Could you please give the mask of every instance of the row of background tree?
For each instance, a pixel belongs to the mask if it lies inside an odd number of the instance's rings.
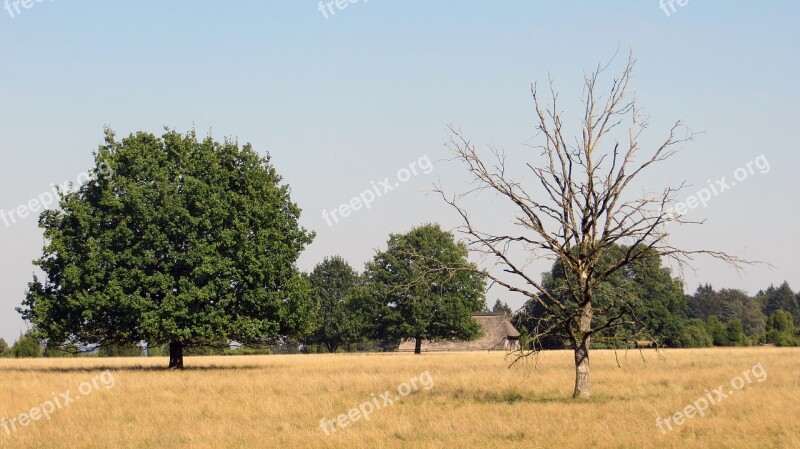
[[[227,354],[236,355],[305,352],[318,352],[395,350],[402,340],[413,339],[417,341],[417,353],[423,340],[468,340],[480,336],[480,327],[472,318],[472,314],[485,308],[485,279],[468,260],[468,251],[464,244],[456,242],[452,233],[444,231],[437,224],[424,224],[406,233],[390,235],[386,250],[377,252],[363,273],[358,273],[341,257],[326,258],[309,274],[302,274],[300,279],[308,284],[314,298],[313,307],[303,318],[312,331],[300,336],[283,336],[261,344],[238,345],[222,336],[185,346],[186,355],[204,355]],[[73,344],[50,344],[37,340],[33,332],[22,336],[9,353],[18,357],[35,357],[41,355],[60,357],[81,354],[82,350]],[[82,352],[102,356],[139,356],[145,353],[141,345],[113,343],[86,348]],[[170,353],[166,345],[153,344],[146,349],[148,356],[161,356]]]
[[[266,346],[232,346],[226,341],[186,349],[187,355],[243,355],[304,352],[317,353],[395,350],[401,340],[408,338],[457,340],[477,337],[480,333],[474,323],[462,318],[480,310],[489,311],[485,304],[480,279],[476,277],[453,279],[451,274],[438,273],[438,279],[431,280],[437,266],[465,263],[465,250],[436,225],[424,225],[406,234],[390,236],[388,250],[376,254],[363,273],[358,272],[339,256],[327,258],[316,266],[308,276],[316,298],[318,325],[315,332],[303,339],[283,339]],[[651,335],[654,343],[670,347],[744,346],[766,344],[781,346],[800,346],[800,292],[795,293],[786,281],[778,287],[771,286],[752,297],[740,290],[730,289],[715,290],[711,285],[701,285],[693,295],[683,295],[681,280],[671,277],[669,270],[654,258],[651,263],[639,265],[627,274],[628,278],[614,288],[631,291],[637,300],[638,328],[624,329],[596,337],[594,345],[599,348],[630,347],[633,335]],[[169,353],[165,345],[144,349],[134,345],[109,345],[84,354],[76,347],[50,346],[25,333],[11,347],[0,338],[0,356],[5,357],[69,357],[77,354],[103,357],[148,356],[164,356]],[[523,334],[523,345],[527,334],[537,326],[537,306],[531,301],[516,312],[498,298],[490,311],[506,313]],[[544,275],[544,285],[553,293],[558,293],[564,272],[555,264],[552,270]],[[437,254],[436,262],[425,267],[413,262],[411,255],[421,253]],[[569,348],[566,341],[547,339],[538,343],[546,349]],[[444,261],[441,256],[443,247],[450,250],[450,258]]]
[[[630,325],[614,327],[593,338],[593,346],[599,348],[627,347],[641,338],[649,344],[680,348],[720,346],[745,346],[763,344],[782,346],[800,346],[800,293],[795,293],[786,281],[777,288],[773,285],[753,296],[736,289],[715,290],[711,285],[701,285],[692,296],[684,294],[682,280],[672,277],[671,270],[663,266],[661,258],[654,256],[634,263],[605,282],[595,293],[596,307],[614,304],[630,318]],[[524,335],[541,327],[541,306],[535,301],[529,301],[522,309],[514,313],[514,322]],[[569,290],[563,268],[556,262],[550,272],[543,275],[543,285],[551,295],[564,301],[570,300],[564,292]],[[617,246],[606,253],[607,263],[613,263],[621,258],[627,247]],[[552,337],[537,342],[542,348],[565,348],[566,343]]]

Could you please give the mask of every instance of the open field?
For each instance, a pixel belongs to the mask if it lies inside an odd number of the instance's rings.
[[[612,351],[595,351],[592,356],[594,400],[579,404],[570,399],[573,379],[572,353],[563,351],[542,354],[539,369],[509,367],[501,353],[390,354],[322,355],[188,358],[185,372],[165,372],[166,359],[74,359],[0,360],[0,418],[11,419],[69,390],[69,396],[80,398],[51,414],[50,422],[43,417],[9,434],[0,427],[0,447],[19,448],[406,448],[557,448],[561,447],[660,448],[800,448],[800,350],[773,348],[667,350],[661,360],[652,350],[644,352],[644,362],[638,352],[619,353],[622,368],[618,368]],[[761,383],[754,377],[742,389],[664,435],[655,420],[672,415],[723,384],[728,391],[730,381],[760,362],[767,376]],[[361,419],[327,437],[320,424],[322,418],[332,419],[390,390],[395,396],[397,386],[428,372],[434,388],[427,390],[418,383],[418,391],[372,413],[368,421]],[[100,376],[103,369],[110,369],[110,374]]]

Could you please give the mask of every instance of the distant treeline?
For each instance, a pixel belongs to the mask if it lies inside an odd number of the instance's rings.
[[[731,289],[716,290],[710,285],[701,285],[693,295],[654,295],[648,299],[648,310],[652,312],[643,321],[653,339],[642,343],[677,348],[724,346],[748,346],[768,344],[780,346],[800,346],[800,293],[795,293],[785,281],[780,287],[771,286],[752,297],[741,290]],[[524,334],[536,324],[528,307],[514,313],[514,322]],[[630,340],[620,346],[606,335],[596,338],[593,346],[598,348],[607,347],[631,346]],[[564,348],[567,344],[556,339],[547,339],[539,343],[546,349]]]
[[[653,343],[669,347],[682,348],[722,346],[745,346],[769,344],[780,346],[800,346],[800,292],[795,293],[785,281],[780,287],[771,286],[752,297],[741,290],[729,289],[715,290],[711,285],[701,285],[693,295],[683,295],[683,299],[667,308],[659,324],[663,334]],[[197,356],[210,355],[252,355],[373,351],[383,351],[395,347],[397,342],[392,339],[371,338],[360,334],[358,329],[351,328],[347,337],[337,345],[330,344],[332,339],[338,341],[342,336],[323,332],[303,341],[288,339],[271,345],[255,346],[242,346],[221,342],[215,346],[190,347],[186,349],[187,355]],[[29,335],[23,334],[11,347],[0,338],[0,356],[7,358],[60,357],[137,357],[141,356],[160,357],[169,355],[167,345],[148,347],[133,345],[110,345],[88,351],[77,348],[48,347]],[[508,313],[523,334],[527,334],[531,318],[525,314],[525,308],[515,312],[506,304],[497,299],[491,311]],[[554,349],[567,348],[566,343],[550,340],[542,343],[545,348]],[[594,345],[598,348],[620,347],[604,341],[601,336]],[[343,264],[342,260],[337,258],[335,264]]]

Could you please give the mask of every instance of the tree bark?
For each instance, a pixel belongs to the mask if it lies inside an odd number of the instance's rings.
[[[415,344],[415,349],[414,354],[421,354],[422,338],[417,336]]]
[[[591,398],[589,353],[591,344],[591,335],[592,305],[591,301],[588,301],[582,308],[579,324],[579,334],[575,336],[574,342],[574,350],[576,374],[575,385],[573,396],[574,399],[578,399],[587,400]]]
[[[573,396],[574,399],[590,399],[591,395],[590,385],[589,344],[588,338],[577,342],[574,351],[576,372],[575,385]]]
[[[176,369],[181,370],[184,368],[183,359],[183,344],[180,342],[170,342],[169,347],[170,356],[169,365],[169,369]]]

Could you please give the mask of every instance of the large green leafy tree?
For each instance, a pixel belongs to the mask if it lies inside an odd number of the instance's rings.
[[[361,316],[354,306],[353,295],[354,289],[360,281],[358,273],[340,256],[335,256],[331,258],[326,258],[314,268],[309,277],[318,305],[318,317],[321,322],[319,327],[310,340],[314,343],[324,345],[329,352],[336,352],[340,346],[360,342],[364,336],[364,326],[361,320]]]
[[[148,341],[149,345],[170,344],[170,368],[183,367],[183,348],[226,340],[248,343],[310,333],[313,305],[308,280],[299,274],[294,262],[314,236],[297,224],[301,210],[290,198],[290,191],[269,161],[250,148],[231,141],[217,142],[209,137],[200,141],[193,131],[184,135],[168,129],[162,137],[140,132],[118,141],[109,129],[104,143],[95,154],[94,179],[62,196],[59,210],[45,211],[39,219],[46,241],[43,257],[35,262],[45,274],[44,280],[34,276],[20,312],[43,339],[87,345],[122,345]]]
[[[427,224],[413,229],[406,234],[391,234],[386,251],[379,251],[367,265],[365,275],[375,298],[379,299],[381,306],[379,332],[385,340],[415,340],[415,354],[420,354],[422,340],[468,340],[480,335],[480,327],[471,316],[485,307],[485,279],[477,272],[477,268],[467,260],[468,251],[465,245],[456,242],[452,234],[444,231],[438,225]]]

